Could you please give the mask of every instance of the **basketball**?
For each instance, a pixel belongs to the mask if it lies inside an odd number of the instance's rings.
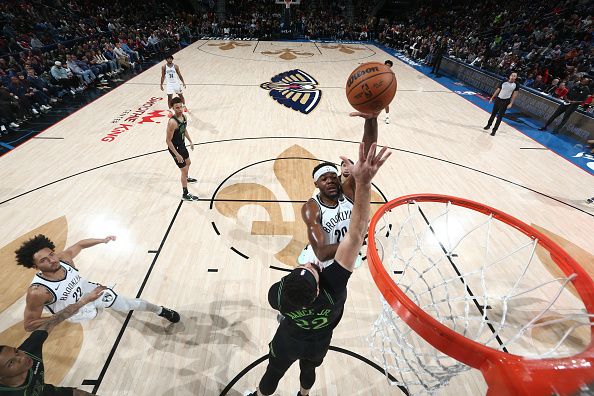
[[[394,98],[397,88],[397,82],[396,77],[392,70],[387,66],[378,62],[370,62],[361,65],[354,70],[349,77],[346,84],[346,92],[349,103],[357,110],[364,113],[377,113],[389,105]]]

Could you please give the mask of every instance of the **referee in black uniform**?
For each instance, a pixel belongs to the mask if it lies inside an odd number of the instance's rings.
[[[519,90],[519,85],[516,81],[517,77],[517,73],[513,72],[510,75],[508,80],[499,85],[490,99],[489,104],[495,99],[495,103],[493,107],[492,112],[487,124],[483,129],[488,130],[490,129],[494,119],[497,118],[491,133],[491,137],[495,135],[497,130],[506,111],[512,107]]]
[[[558,126],[553,130],[552,134],[557,134],[562,127],[563,127],[570,117],[572,113],[576,110],[580,103],[586,100],[590,93],[588,85],[590,80],[584,76],[580,81],[580,83],[573,86],[569,91],[564,102],[563,102],[548,120],[544,126],[538,129],[543,132],[559,115],[564,114],[562,120]]]
[[[276,390],[279,382],[291,365],[299,359],[300,369],[300,390],[297,396],[307,396],[315,381],[315,369],[321,365],[329,348],[334,328],[338,325],[342,317],[347,296],[346,286],[351,275],[366,232],[370,211],[371,180],[391,153],[386,153],[386,146],[376,155],[376,143],[371,144],[367,157],[364,153],[364,142],[359,147],[359,160],[355,165],[351,165],[346,157],[341,157],[348,167],[357,184],[349,230],[338,246],[333,263],[322,270],[315,264],[309,263],[297,268],[270,288],[268,298],[270,305],[284,316],[269,346],[269,363],[256,391],[245,394],[251,396],[271,396]]]

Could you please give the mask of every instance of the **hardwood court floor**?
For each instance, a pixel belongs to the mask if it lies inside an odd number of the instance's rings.
[[[244,369],[267,353],[267,346],[276,328],[276,315],[266,301],[267,288],[292,267],[307,238],[299,213],[300,206],[312,195],[311,168],[320,160],[339,161],[339,155],[356,156],[364,121],[347,117],[351,109],[343,92],[347,76],[360,63],[392,58],[373,46],[302,43],[200,41],[174,55],[188,86],[185,92],[189,110],[189,132],[196,143],[190,173],[201,182],[189,189],[202,198],[200,202],[180,202],[179,173],[165,147],[166,97],[159,89],[160,65],[152,68],[50,128],[42,136],[56,139],[33,139],[0,159],[0,243],[4,275],[0,283],[3,293],[0,317],[0,343],[17,343],[24,338],[21,322],[25,291],[34,273],[15,266],[12,252],[21,240],[42,231],[64,246],[85,238],[117,234],[118,241],[83,251],[76,262],[85,278],[115,286],[119,294],[141,297],[179,310],[183,322],[169,326],[160,318],[137,312],[130,317],[110,311],[83,325],[64,325],[53,335],[46,354],[48,379],[105,395],[239,395],[246,389],[253,388],[265,370],[265,361],[241,375]],[[495,138],[482,130],[489,114],[394,58],[399,91],[391,107],[391,124],[380,123],[379,144],[393,147],[394,154],[376,178],[375,202],[407,194],[426,192],[461,196],[488,204],[544,229],[573,251],[581,250],[581,261],[593,274],[594,210],[582,202],[594,193],[593,177],[548,150],[538,150],[538,144],[503,123]],[[351,278],[344,318],[334,334],[332,350],[320,370],[313,395],[368,395],[401,394],[398,388],[390,387],[382,374],[362,359],[371,359],[367,337],[380,309],[378,293],[365,264]],[[317,79],[322,100],[307,116],[276,103],[260,85],[279,74],[296,68]],[[477,373],[470,372],[453,381],[442,394],[473,395],[484,393],[484,383]],[[277,395],[294,395],[298,386],[297,367],[293,367],[280,384]]]

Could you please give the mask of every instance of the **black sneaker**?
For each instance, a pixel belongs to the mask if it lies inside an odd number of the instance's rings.
[[[546,129],[546,127],[541,127],[537,129],[540,131],[545,131]]]
[[[172,323],[176,323],[180,321],[180,315],[175,311],[166,307],[162,306],[162,312],[158,315],[168,320]]]
[[[485,130],[489,130],[490,129],[490,125],[488,125],[483,128]]]
[[[196,183],[197,181],[196,179],[189,177],[187,179],[188,184],[189,183]]]
[[[496,132],[494,129],[490,134],[491,136],[495,136]]]
[[[183,194],[182,199],[188,201],[198,201],[199,199],[199,197],[190,193],[186,193],[188,194]]]

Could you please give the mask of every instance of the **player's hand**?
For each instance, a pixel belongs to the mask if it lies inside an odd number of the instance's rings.
[[[109,236],[108,236],[103,239],[103,243],[107,243],[111,241],[115,241],[116,240],[116,236],[111,235]]]
[[[98,299],[107,288],[106,286],[98,286],[89,293],[85,294],[79,301],[80,301],[85,305],[89,303]]]
[[[183,161],[183,159],[181,155],[176,155],[176,158],[177,162],[182,163]]]
[[[193,142],[190,146],[190,148],[193,152],[194,150],[194,146]]]
[[[373,143],[369,149],[367,156],[365,156],[365,144],[361,141],[359,149],[359,160],[353,165],[351,165],[347,157],[339,157],[346,163],[351,175],[353,176],[357,184],[360,185],[370,183],[373,178],[381,166],[382,166],[392,153],[387,151],[387,147],[383,147],[376,156],[376,143]]]
[[[507,107],[507,109],[511,109],[512,107],[512,106],[510,103]]]
[[[160,87],[161,92],[162,91],[164,91],[164,89],[162,85]]]
[[[365,119],[376,119],[379,115],[380,114],[379,112],[375,113],[370,113],[356,112],[352,112],[348,115],[351,117],[361,117]]]
[[[489,103],[492,103],[493,99],[494,98],[490,98],[489,101]]]

